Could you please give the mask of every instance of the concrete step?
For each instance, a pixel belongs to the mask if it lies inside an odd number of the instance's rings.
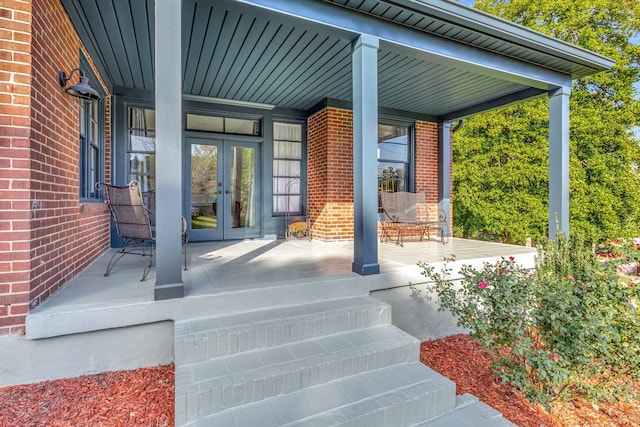
[[[365,426],[369,427],[412,426],[437,417],[452,410],[455,404],[455,384],[418,362],[413,362],[382,368],[266,399],[258,402],[228,409],[204,418],[184,424],[190,426],[227,426],[244,427],[307,426],[311,427],[332,426]]]
[[[212,289],[210,293],[186,295],[178,304],[172,299],[155,301],[147,295],[134,299],[99,302],[84,305],[78,311],[78,304],[42,304],[26,317],[26,338],[37,339],[131,326],[171,320],[177,322],[197,318],[207,317],[214,313],[218,316],[229,315],[272,307],[289,306],[327,300],[329,295],[331,299],[347,298],[368,295],[371,288],[372,275],[365,279],[351,274],[345,277],[333,277],[282,281],[277,283],[260,283],[255,286],[226,287],[222,289]]]
[[[368,296],[359,296],[297,305],[286,306],[262,310],[250,311],[237,314],[188,320],[175,323],[175,358],[176,366],[194,363],[218,357],[255,349],[265,348],[356,329],[391,323],[391,309],[388,305]]]
[[[514,424],[504,418],[500,412],[480,401],[476,397],[469,394],[456,396],[456,407],[451,411],[442,415],[436,419],[420,424],[416,427],[518,427]]]
[[[243,405],[274,396],[294,392],[345,377],[401,363],[415,362],[419,356],[419,341],[390,324],[375,327],[350,331],[269,348],[236,354],[176,368],[176,419],[191,421],[234,406]]]

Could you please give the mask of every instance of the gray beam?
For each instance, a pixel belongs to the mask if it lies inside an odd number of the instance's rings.
[[[561,232],[568,236],[569,230],[569,104],[571,87],[561,87],[549,92],[549,222],[549,238],[555,238]]]
[[[474,105],[466,108],[439,116],[437,121],[452,121],[474,115],[481,112],[484,112],[499,108],[520,102],[524,100],[533,98],[544,95],[548,95],[548,91],[535,88],[528,88],[523,90]]]
[[[432,115],[411,111],[379,106],[378,113],[380,117],[384,116],[391,117],[395,119],[400,118],[407,119],[408,122],[417,120],[434,123],[439,122],[438,117]],[[354,107],[352,101],[330,98],[324,98],[306,111],[306,117],[310,117],[317,112],[321,111],[328,107],[350,110]],[[544,91],[545,95],[548,91]]]
[[[442,228],[443,237],[450,237],[449,220],[450,222],[451,190],[451,122],[440,122],[437,127],[438,131],[438,210],[444,213],[446,224],[448,226]]]
[[[155,77],[156,139],[156,270],[155,300],[181,297],[185,294],[182,279],[181,201],[182,197],[182,101],[181,50],[181,0],[165,0],[156,2],[155,9],[156,28],[155,37]]]
[[[361,275],[378,274],[380,270],[378,259],[378,232],[377,211],[378,207],[377,184],[377,141],[378,107],[377,50],[379,46],[379,40],[375,37],[363,34],[354,42],[352,56],[353,90],[353,139],[354,231],[354,259],[351,270]]]

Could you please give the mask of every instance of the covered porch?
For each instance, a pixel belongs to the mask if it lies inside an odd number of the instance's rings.
[[[331,188],[327,189],[326,171],[334,171],[343,163],[327,161],[314,168],[310,159],[307,165],[311,187],[325,189],[323,194],[306,193],[309,208],[316,202],[322,210],[333,196],[352,207],[353,244],[348,247],[350,269],[341,269],[339,274],[393,275],[394,259],[387,260],[377,241],[377,126],[382,116],[436,124],[437,153],[427,161],[437,177],[423,180],[437,183],[430,196],[449,221],[451,202],[451,143],[453,123],[464,117],[539,96],[549,96],[549,234],[553,236],[558,229],[568,233],[569,99],[573,80],[611,67],[608,59],[451,1],[302,1],[229,0],[196,2],[192,0],[137,3],[135,9],[123,7],[119,2],[87,2],[81,6],[70,0],[62,0],[74,24],[115,99],[116,119],[133,97],[153,99],[156,117],[155,139],[158,243],[154,296],[156,300],[186,296],[197,291],[188,284],[198,272],[181,272],[179,219],[187,204],[184,165],[174,160],[183,157],[185,108],[206,108],[213,110],[232,107],[262,109],[264,119],[295,114],[309,119],[329,99],[352,111],[351,156]],[[262,186],[265,195],[257,205],[262,216],[262,237],[266,238],[279,219],[274,213],[269,186],[273,177],[271,129],[265,129],[262,139]],[[127,135],[116,122],[113,181],[127,182],[127,171],[117,169],[118,144],[125,148]],[[417,191],[415,181],[426,165],[412,160],[407,162],[407,191]],[[258,250],[249,254],[257,264],[264,255]],[[384,280],[376,278],[361,281],[367,283]]]

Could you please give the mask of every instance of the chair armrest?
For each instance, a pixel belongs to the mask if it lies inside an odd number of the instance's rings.
[[[379,208],[379,210],[384,216],[381,215],[380,221],[398,223],[400,222],[400,220],[397,216],[393,215],[391,215],[383,208]]]
[[[188,230],[188,224],[186,218],[183,216],[181,216],[182,228],[182,236],[183,242],[184,244],[188,243],[189,239]]]

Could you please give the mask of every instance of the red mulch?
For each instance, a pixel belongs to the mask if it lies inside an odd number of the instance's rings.
[[[174,422],[174,366],[171,365],[151,368],[143,368],[131,371],[120,371],[38,383],[0,388],[0,426],[12,427],[35,426],[75,427],[86,426],[172,426]]]
[[[640,402],[603,403],[598,408],[583,399],[577,399],[568,403],[553,403],[551,412],[547,413],[541,406],[532,404],[519,391],[514,391],[510,385],[502,383],[500,379],[493,376],[491,366],[492,355],[466,335],[457,335],[446,338],[421,343],[421,362],[456,382],[458,394],[470,393],[502,413],[504,417],[521,427],[587,427],[640,426]],[[630,383],[630,387],[640,388],[640,383]]]
[[[53,426],[57,427],[106,426],[172,426],[174,418],[174,366],[170,366],[106,373],[54,381],[0,388],[0,426]],[[640,426],[640,402],[610,404],[606,403],[597,408],[581,399],[565,404],[554,404],[551,413],[547,413],[540,406],[531,404],[523,395],[492,375],[490,366],[491,354],[483,350],[466,335],[456,335],[451,337],[423,343],[421,349],[421,361],[456,382],[458,394],[471,393],[501,412],[509,420],[522,427],[579,427]],[[629,385],[640,388],[640,382]]]

